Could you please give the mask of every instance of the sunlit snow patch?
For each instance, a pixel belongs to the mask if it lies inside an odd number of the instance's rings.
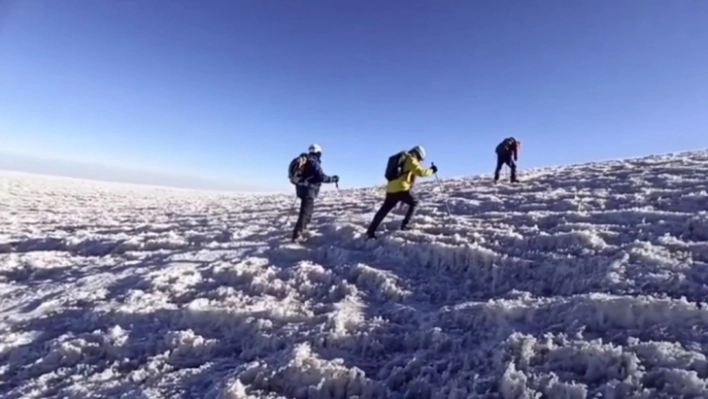
[[[395,209],[381,227],[380,240],[363,241],[364,230],[384,197],[382,188],[324,192],[317,203],[310,242],[291,245],[288,240],[294,219],[291,195],[225,195],[9,174],[2,176],[0,243],[0,397],[5,398],[322,398],[708,398],[708,311],[704,306],[708,288],[708,155],[698,152],[521,172],[522,184],[490,184],[489,176],[418,184],[416,192],[422,202],[411,231],[397,231],[405,209]]]

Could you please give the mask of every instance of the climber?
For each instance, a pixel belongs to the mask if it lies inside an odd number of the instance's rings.
[[[429,168],[422,167],[420,163],[425,159],[426,154],[423,146],[416,146],[409,151],[402,151],[390,157],[387,166],[385,176],[388,181],[385,198],[383,203],[375,215],[366,232],[367,239],[376,238],[375,232],[380,224],[390,211],[400,202],[402,202],[409,206],[400,227],[401,230],[406,230],[419,202],[411,192],[417,177],[427,177],[437,173],[438,168],[434,165]]]
[[[303,153],[291,161],[289,168],[288,175],[291,183],[295,185],[296,189],[296,194],[300,201],[300,208],[299,215],[292,234],[292,240],[293,242],[302,240],[303,231],[306,231],[311,220],[314,209],[314,203],[319,193],[322,184],[333,183],[338,184],[340,178],[336,175],[330,176],[325,174],[321,166],[322,149],[319,145],[313,144],[309,148],[307,153]]]
[[[496,183],[499,179],[500,171],[505,163],[510,169],[510,181],[514,183],[518,182],[516,174],[516,163],[518,159],[518,154],[521,146],[521,142],[516,140],[514,137],[508,137],[496,146],[497,162],[494,174],[494,182]]]

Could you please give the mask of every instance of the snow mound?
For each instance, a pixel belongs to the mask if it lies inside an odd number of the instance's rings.
[[[520,185],[492,184],[487,177],[423,183],[416,189],[422,203],[410,231],[396,231],[404,210],[397,208],[381,227],[379,241],[363,241],[364,230],[382,199],[381,189],[326,191],[318,201],[310,241],[302,246],[287,242],[295,215],[289,216],[294,197],[281,195],[226,195],[13,175],[1,175],[0,232],[0,397],[5,398],[298,398],[566,398],[708,398],[708,312],[703,303],[708,294],[708,153],[695,152],[530,171]]]

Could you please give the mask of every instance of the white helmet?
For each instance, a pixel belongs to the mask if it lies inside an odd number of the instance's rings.
[[[420,145],[416,145],[415,147],[410,150],[410,152],[413,152],[417,153],[420,159],[423,160],[425,159],[426,155],[425,149],[421,146]]]
[[[322,148],[317,144],[313,144],[308,148],[308,152],[310,153],[314,153],[321,154],[322,152]]]

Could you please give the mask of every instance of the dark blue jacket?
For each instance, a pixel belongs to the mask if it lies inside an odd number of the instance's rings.
[[[321,166],[321,162],[318,156],[314,154],[307,154],[308,161],[302,175],[302,183],[296,185],[296,193],[299,198],[310,198],[314,199],[318,196],[322,183],[333,183],[332,177],[325,174]]]
[[[497,155],[500,157],[512,159],[512,157],[514,161],[518,160],[518,155],[520,143],[512,138],[508,138],[499,143],[495,150]]]

